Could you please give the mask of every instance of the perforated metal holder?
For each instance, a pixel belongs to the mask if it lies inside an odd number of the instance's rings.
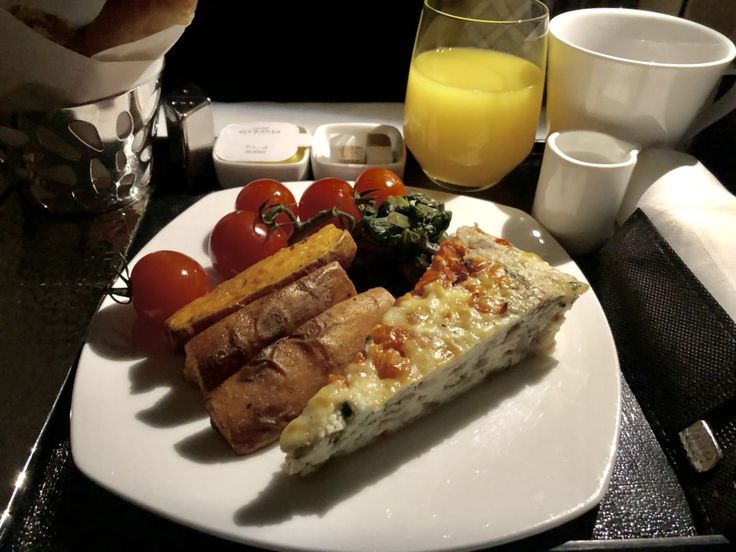
[[[15,113],[0,118],[0,159],[19,182],[27,196],[47,212],[60,215],[99,213],[114,210],[139,199],[147,193],[151,178],[153,159],[152,140],[156,133],[156,124],[160,94],[160,77],[119,95],[82,105],[46,111]]]

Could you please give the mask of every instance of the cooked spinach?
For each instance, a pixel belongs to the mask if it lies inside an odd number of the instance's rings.
[[[413,192],[404,196],[391,196],[377,208],[371,201],[362,205],[362,218],[353,231],[353,236],[358,246],[358,253],[351,269],[351,274],[359,287],[385,286],[396,295],[408,291],[430,265],[432,256],[437,250],[441,241],[446,237],[446,232],[451,220],[451,212],[446,210],[443,204],[419,192]]]

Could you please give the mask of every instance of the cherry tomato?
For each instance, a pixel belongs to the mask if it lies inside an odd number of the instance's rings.
[[[279,204],[289,208],[294,215],[298,217],[297,207],[297,203],[293,194],[285,185],[278,181],[273,179],[257,179],[248,183],[239,193],[236,199],[235,206],[237,210],[246,211],[258,212],[262,205],[270,206]],[[289,218],[286,214],[282,213],[277,216],[275,220],[279,223],[280,227],[289,237],[293,232],[293,227]]]
[[[161,323],[186,304],[210,291],[211,285],[207,273],[199,263],[187,255],[175,251],[161,250],[146,255],[136,262],[131,272],[130,283],[133,306],[139,316],[150,321]]]
[[[390,196],[395,196],[406,195],[407,190],[401,178],[395,173],[389,169],[377,167],[373,167],[365,170],[356,178],[354,189],[360,196],[374,199],[377,207],[381,204]]]
[[[288,245],[288,238],[282,230],[270,228],[260,221],[257,213],[250,211],[234,211],[221,218],[214,227],[211,233],[209,241],[209,253],[214,267],[219,274],[225,278],[231,278],[253,264],[271,255],[280,249]]]
[[[357,223],[361,217],[355,201],[353,189],[347,181],[336,178],[322,178],[312,183],[304,192],[299,203],[299,216],[302,221],[308,220],[318,212],[336,207],[340,210],[353,216]],[[349,229],[349,222],[333,216],[322,224],[316,226],[314,230],[331,223],[340,228]]]

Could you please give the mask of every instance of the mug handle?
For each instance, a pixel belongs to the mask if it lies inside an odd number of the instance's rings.
[[[684,136],[680,143],[683,144],[688,144],[693,140],[696,135],[728,114],[736,108],[736,82],[730,86],[732,87],[713,103],[701,112]],[[721,77],[736,75],[736,66],[732,62]]]

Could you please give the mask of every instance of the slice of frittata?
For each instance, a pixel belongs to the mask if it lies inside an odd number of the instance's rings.
[[[393,431],[482,381],[489,373],[513,365],[532,353],[551,349],[565,313],[588,286],[552,267],[537,255],[517,249],[508,242],[485,233],[476,227],[463,227],[442,243],[430,267],[412,291],[399,298],[372,333],[363,354],[346,368],[344,375],[324,387],[311,398],[303,412],[284,429],[280,438],[281,449],[286,453],[285,469],[289,473],[309,473],[332,457],[360,448],[382,433]]]

